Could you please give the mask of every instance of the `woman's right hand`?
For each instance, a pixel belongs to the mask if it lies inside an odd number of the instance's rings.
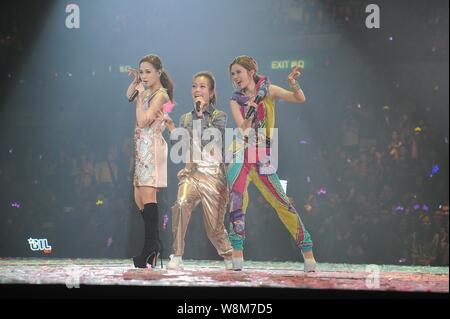
[[[246,103],[248,107],[250,107],[257,108],[258,106],[255,102],[256,95],[251,95],[253,96],[250,96],[247,103]]]
[[[143,84],[141,83],[143,82],[140,82],[136,85],[135,90],[137,90],[139,93],[138,97],[142,102],[144,98],[144,96],[145,88]]]
[[[199,96],[194,99],[195,111],[198,117],[201,118],[203,117],[203,114],[204,110],[207,106],[205,99],[201,96]],[[198,110],[197,109],[197,103],[200,103]]]
[[[128,71],[128,75],[132,77],[133,78],[133,82],[139,82],[140,77],[139,75],[139,71],[135,69],[131,68],[129,68]]]

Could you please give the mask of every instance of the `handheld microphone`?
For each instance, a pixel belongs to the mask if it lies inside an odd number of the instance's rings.
[[[135,90],[131,96],[130,96],[128,100],[130,101],[128,102],[133,102],[139,94],[139,92],[136,88]],[[139,81],[138,79],[137,84],[141,83],[140,79]]]
[[[135,90],[133,94],[129,97],[129,102],[133,102],[136,98],[138,96],[139,92],[138,90]]]
[[[201,112],[200,111],[201,101],[197,101],[195,104],[197,113]]]
[[[247,112],[246,117],[247,121],[256,111],[256,107],[253,107],[253,105]],[[261,95],[257,95],[254,101],[257,105],[261,102],[263,98],[262,97]]]

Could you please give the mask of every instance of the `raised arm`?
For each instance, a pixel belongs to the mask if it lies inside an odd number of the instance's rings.
[[[126,94],[127,98],[129,99],[133,93],[134,93],[139,82],[139,73],[137,70],[130,68],[129,70],[128,68],[128,73],[133,79],[128,88]]]
[[[292,103],[304,103],[306,100],[306,98],[303,91],[300,87],[296,79],[300,76],[301,72],[300,71],[300,67],[296,66],[298,67],[293,67],[288,77],[288,82],[291,88],[291,92],[281,87],[274,85],[270,85],[269,90],[270,95],[274,100],[277,99],[283,100]]]

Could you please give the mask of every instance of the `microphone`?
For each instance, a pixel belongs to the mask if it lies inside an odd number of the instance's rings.
[[[256,111],[256,107],[253,107],[253,105],[247,112],[246,117],[247,121]],[[262,100],[263,99],[261,95],[257,95],[255,98],[254,102],[258,105]]]
[[[135,90],[133,94],[129,97],[129,102],[133,102],[136,98],[138,96],[139,92],[138,90]]]
[[[135,90],[131,96],[130,96],[128,100],[130,101],[128,102],[133,102],[139,94],[139,92],[136,88]],[[137,86],[140,82],[141,84],[141,80],[138,80],[137,82]]]
[[[201,112],[200,111],[201,101],[197,101],[195,104],[197,113]]]

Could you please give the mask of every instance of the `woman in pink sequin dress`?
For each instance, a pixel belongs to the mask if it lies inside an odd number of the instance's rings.
[[[173,100],[173,84],[163,67],[161,59],[155,55],[148,55],[141,59],[139,66],[139,71],[130,69],[129,74],[134,78],[127,91],[127,96],[130,100],[134,92],[139,92],[135,99],[136,107],[135,150],[134,193],[136,203],[143,216],[145,228],[144,245],[140,255],[133,257],[134,266],[138,268],[146,268],[148,263],[154,267],[162,249],[159,237],[159,215],[156,195],[159,188],[167,186],[167,159],[168,149],[167,144],[162,135],[164,129],[163,112],[163,105]]]

